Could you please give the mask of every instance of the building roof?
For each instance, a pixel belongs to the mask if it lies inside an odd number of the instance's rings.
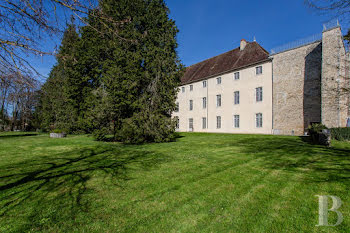
[[[181,79],[182,85],[202,80],[228,72],[239,69],[244,67],[263,62],[269,60],[269,53],[262,47],[256,42],[247,42],[247,44],[241,52],[240,47],[235,49],[214,57],[198,63],[186,68],[185,74]]]

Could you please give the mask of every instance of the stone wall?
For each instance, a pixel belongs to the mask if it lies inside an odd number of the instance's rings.
[[[303,135],[306,129],[311,122],[321,122],[321,74],[322,52],[322,45],[320,41],[301,47],[276,54],[272,56],[273,60],[273,130],[274,134],[297,135]]]
[[[337,27],[323,32],[322,41],[322,90],[321,88],[322,96],[322,111],[321,113],[322,123],[329,127],[342,127],[346,126],[346,120],[348,112],[348,92],[343,89],[348,85],[348,78],[346,78],[346,62],[345,49],[341,32],[340,27]]]

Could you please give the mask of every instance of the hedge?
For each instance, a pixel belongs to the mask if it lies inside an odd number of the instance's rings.
[[[350,128],[348,127],[346,128],[332,128],[330,129],[331,131],[332,138],[338,140],[343,141],[347,141],[345,140],[349,141],[350,139]]]

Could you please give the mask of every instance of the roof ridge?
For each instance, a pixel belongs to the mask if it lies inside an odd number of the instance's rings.
[[[255,41],[251,43],[256,43],[261,49],[269,55],[269,52],[258,43]]]
[[[204,79],[206,77],[210,77],[214,75],[218,75],[223,73],[227,71],[236,69],[260,62],[266,61],[269,57],[269,53],[260,45],[256,42],[248,42],[245,48],[242,50],[238,47],[234,49],[210,58],[204,60],[187,67],[184,75],[181,79],[181,82],[184,83],[192,82]]]

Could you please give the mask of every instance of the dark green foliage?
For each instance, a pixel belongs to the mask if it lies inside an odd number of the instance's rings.
[[[134,116],[125,120],[119,136],[124,142],[129,143],[133,143],[138,144],[148,142],[167,142],[172,141],[175,137],[174,131],[175,127],[175,123],[169,117],[165,117],[161,114],[157,114],[151,111],[145,111],[143,112],[135,113]]]
[[[50,132],[52,133],[64,133],[64,131],[60,129],[55,129]]]
[[[104,128],[100,129],[97,129],[93,131],[93,137],[94,137],[96,141],[104,141],[108,138],[106,138],[106,135],[108,132],[109,131]]]
[[[348,33],[344,36],[344,39],[348,42],[346,43],[350,44],[350,29],[348,29]]]
[[[318,144],[320,143],[320,137],[323,137],[319,135],[321,134],[323,129],[327,129],[328,128],[324,125],[320,123],[316,123],[318,124],[313,124],[308,127],[308,134],[309,134],[311,138],[313,143]]]
[[[308,131],[310,135],[322,132],[323,129],[327,129],[328,128],[324,125],[319,123],[315,124],[313,124],[308,127]]]
[[[69,26],[62,41],[58,57],[58,63],[52,71],[49,79],[43,88],[42,111],[44,128],[57,127],[66,129],[69,133],[83,130],[87,132],[93,132],[97,140],[103,140],[107,134],[113,134],[114,139],[129,143],[160,142],[170,141],[174,136],[175,129],[171,119],[171,113],[175,108],[175,102],[182,69],[176,50],[177,46],[176,35],[178,31],[174,22],[168,18],[169,11],[163,0],[118,0],[104,0],[100,2],[99,10],[93,10],[87,20],[89,26],[81,27],[79,37],[73,25]]]
[[[350,141],[350,129],[349,127],[345,128],[345,127],[343,128],[332,128],[330,129],[331,131],[332,138],[337,140],[344,141]]]
[[[41,127],[46,130],[49,130],[53,128],[62,128],[69,132],[73,132],[79,129],[78,122],[80,112],[80,106],[84,101],[82,93],[82,89],[83,85],[80,77],[75,69],[76,61],[76,49],[79,38],[75,25],[68,25],[68,27],[64,34],[62,42],[57,57],[57,63],[51,71],[48,79],[41,89],[41,96],[39,105],[37,109],[39,113],[42,124]]]

